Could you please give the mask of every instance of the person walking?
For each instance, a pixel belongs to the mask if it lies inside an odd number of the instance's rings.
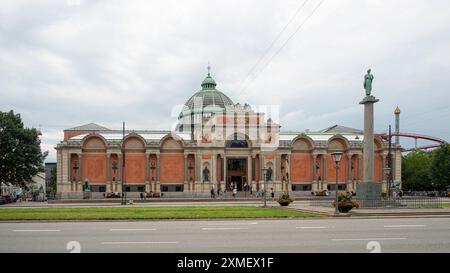
[[[233,198],[236,199],[237,194],[237,190],[235,187],[233,190]]]
[[[250,196],[253,196],[253,192],[254,190],[253,183],[250,188]]]
[[[214,199],[215,197],[215,193],[214,188],[211,188],[211,198]]]
[[[271,188],[271,193],[272,201],[275,201],[275,197],[273,188]]]

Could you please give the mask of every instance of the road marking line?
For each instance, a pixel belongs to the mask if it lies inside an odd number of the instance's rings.
[[[233,228],[229,227],[231,228],[202,228],[202,230],[248,230],[248,228]]]
[[[395,228],[410,227],[426,227],[426,225],[384,225],[384,228]]]
[[[322,226],[318,226],[316,227],[296,227],[296,229],[325,229],[329,227]]]
[[[333,241],[374,241],[391,240],[405,240],[408,238],[362,238],[360,239],[330,239]]]
[[[150,228],[146,229],[112,229],[108,230],[111,232],[118,231],[154,231],[157,229],[153,228]]]
[[[62,230],[13,230],[13,232],[59,232]]]
[[[209,223],[206,225],[211,226],[215,226],[230,225],[256,225],[259,223],[255,222],[250,222],[252,223]]]
[[[128,244],[176,244],[180,243],[176,241],[172,242],[141,242],[138,241],[134,242],[101,242],[102,245],[111,245]]]

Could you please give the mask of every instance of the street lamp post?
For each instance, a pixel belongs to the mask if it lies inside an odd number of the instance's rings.
[[[264,167],[263,169],[264,183],[263,198],[264,202],[264,206],[265,208],[267,207],[266,196],[266,188],[267,184],[266,186],[267,182],[266,175],[268,169]]]
[[[343,153],[341,152],[333,152],[332,155],[333,159],[335,163],[336,169],[336,177],[335,198],[335,214],[339,214],[338,205],[338,175],[339,163],[341,159]]]
[[[390,187],[391,189],[390,182],[391,168],[389,167],[389,163],[387,168],[386,166],[384,169],[384,170],[386,181],[386,191],[387,189],[386,193],[388,198],[390,197]]]

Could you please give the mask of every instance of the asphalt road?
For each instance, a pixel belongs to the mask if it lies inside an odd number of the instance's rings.
[[[403,218],[401,219],[334,219],[288,220],[198,221],[148,221],[126,222],[104,222],[0,223],[0,252],[69,252],[79,249],[83,252],[216,252],[222,253],[233,252],[253,253],[252,252],[357,252],[363,253],[378,249],[382,252],[450,252],[450,218]]]

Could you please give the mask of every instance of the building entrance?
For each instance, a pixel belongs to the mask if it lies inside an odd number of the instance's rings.
[[[226,184],[227,190],[231,191],[235,188],[239,191],[243,191],[245,190],[245,186],[247,182],[247,159],[243,158],[233,158],[227,160],[227,175]]]

